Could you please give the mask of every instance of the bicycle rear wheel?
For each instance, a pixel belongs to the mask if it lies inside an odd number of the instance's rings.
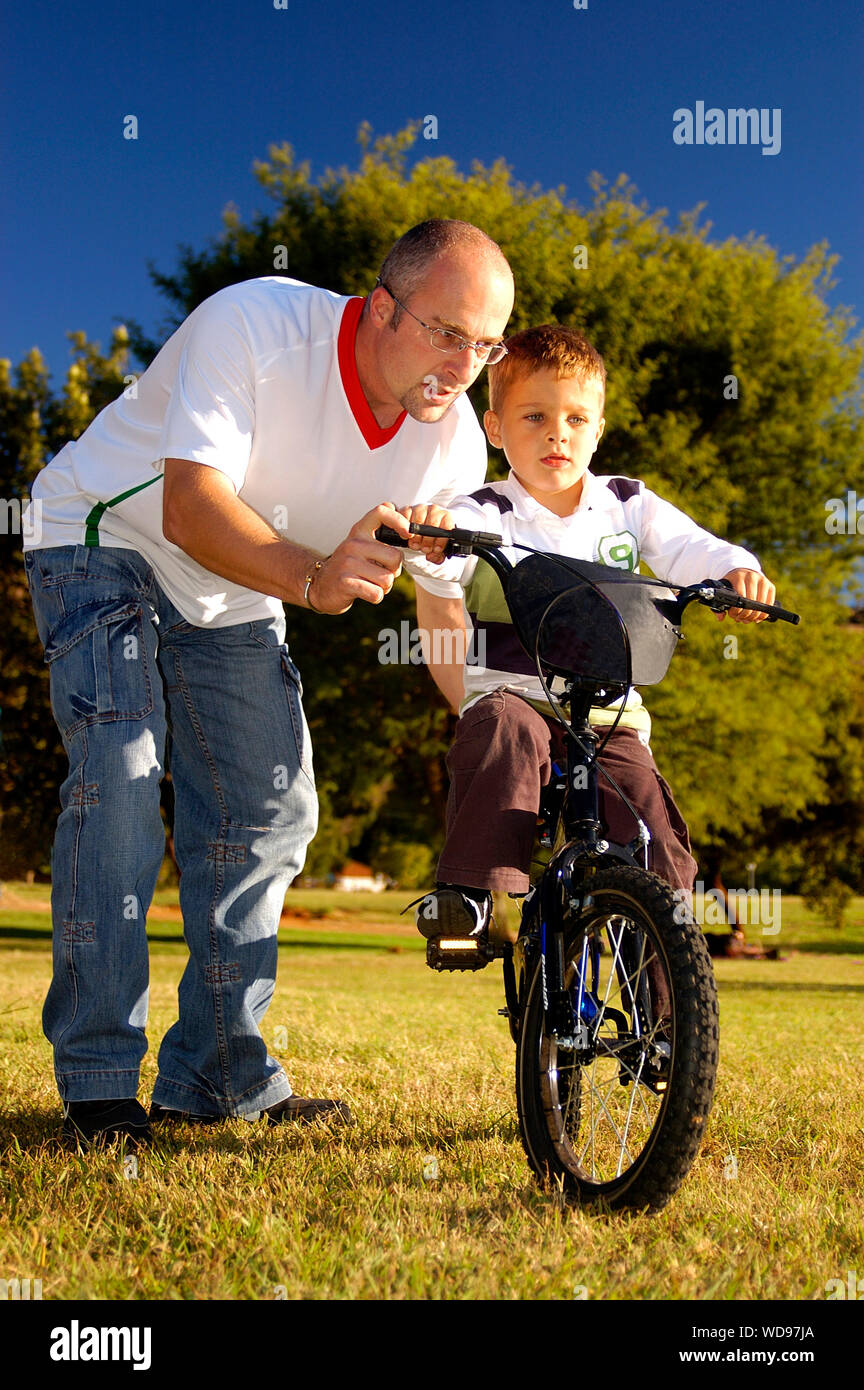
[[[696,1157],[710,1111],[718,1057],[718,1011],[712,967],[702,933],[666,883],[651,873],[622,865],[601,871],[588,881],[589,898],[564,921],[565,982],[577,1021],[574,1036],[563,1039],[548,1035],[543,1004],[544,984],[539,959],[530,979],[517,1047],[516,1086],[521,1135],[530,1165],[543,1183],[556,1184],[581,1202],[659,1211],[676,1191]]]

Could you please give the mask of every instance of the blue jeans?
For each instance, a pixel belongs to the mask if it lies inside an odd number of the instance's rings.
[[[284,617],[207,630],[187,623],[164,594],[144,557],[130,549],[68,546],[29,551],[25,558],[37,626],[49,667],[52,707],[69,759],[53,853],[52,893],[54,972],[42,1019],[53,1049],[59,1094],[66,1102],[135,1096],[147,1043],[148,961],[145,922],[166,845],[159,798],[167,751],[175,798],[175,852],[181,873],[180,900],[189,959],[178,990],[178,1018],[161,1043],[153,1100],[166,1107],[213,1115],[250,1115],[293,1094],[280,1063],[269,1055],[258,1027],[273,996],[277,959],[277,930],[285,892],[300,869],[318,821],[309,735],[302,708],[299,676],[284,644]]]

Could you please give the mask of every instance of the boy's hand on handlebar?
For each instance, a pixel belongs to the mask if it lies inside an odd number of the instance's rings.
[[[732,570],[722,578],[738,593],[748,599],[772,605],[776,599],[776,588],[761,572],[743,568]],[[737,622],[762,622],[768,615],[753,610],[729,609],[730,616]],[[717,615],[721,621],[726,615],[722,613]]]
[[[410,523],[452,529],[455,523],[450,512],[434,504],[417,504],[413,506],[400,509]],[[448,543],[445,538],[410,535],[409,548],[423,552],[425,558],[436,564],[442,563],[446,557],[446,547]]]
[[[381,603],[391,589],[402,568],[402,556],[400,550],[376,540],[374,533],[379,526],[387,525],[406,538],[409,530],[404,515],[391,503],[381,503],[354,525],[349,533],[316,574],[309,591],[310,604],[319,612],[334,615],[347,612],[357,598],[375,605]]]

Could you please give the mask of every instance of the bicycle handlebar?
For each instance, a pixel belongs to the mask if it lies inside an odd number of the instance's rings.
[[[706,579],[697,584],[688,586],[668,586],[678,589],[681,611],[690,601],[697,601],[717,612],[723,612],[735,609],[764,612],[770,622],[784,621],[796,626],[800,621],[799,615],[779,606],[748,599],[737,593],[727,581]],[[450,556],[499,549],[505,544],[500,534],[456,528],[448,529],[411,522],[408,531],[416,535],[447,539],[446,555]],[[406,548],[407,541],[391,528],[383,525],[375,531],[375,538],[385,544]],[[633,582],[640,582],[640,576],[633,576]],[[656,582],[642,578],[641,583]],[[519,547],[530,551],[532,547]]]
[[[453,548],[451,554],[461,553],[470,554],[474,546],[498,548],[504,544],[503,537],[499,534],[455,528],[444,528],[413,523],[409,524],[410,534],[447,539]],[[405,548],[407,543],[396,531],[389,527],[381,525],[375,532],[375,538],[385,544]]]
[[[768,621],[785,621],[796,626],[800,621],[799,615],[781,607],[747,599],[737,593],[727,581],[723,580],[706,580],[699,584],[680,590],[679,594],[687,594],[697,601],[701,602],[716,612],[728,611],[732,609],[741,609],[763,612],[769,615]]]

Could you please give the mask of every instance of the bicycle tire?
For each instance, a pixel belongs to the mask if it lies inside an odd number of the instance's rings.
[[[565,983],[581,1019],[576,1049],[546,1033],[540,959],[531,968],[517,1046],[516,1087],[521,1136],[529,1164],[544,1186],[555,1186],[580,1203],[658,1212],[679,1188],[698,1153],[712,1103],[718,1056],[718,1010],[712,967],[704,938],[688,909],[661,878],[635,867],[619,866],[598,871],[584,885],[591,897],[564,919]],[[590,1022],[583,1021],[593,1008],[598,1011]],[[582,978],[582,1003],[577,1003]]]

